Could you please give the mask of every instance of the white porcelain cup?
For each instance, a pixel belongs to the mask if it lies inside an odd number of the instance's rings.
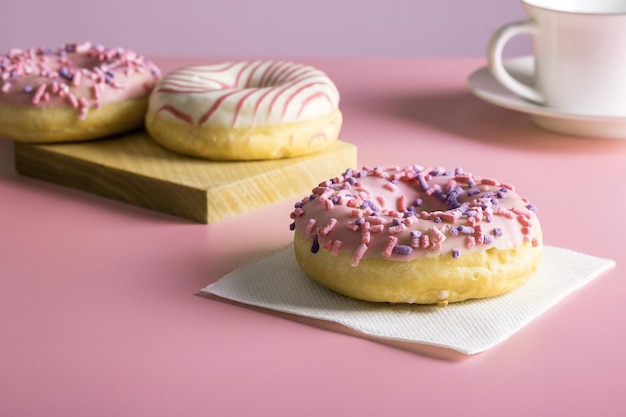
[[[488,59],[491,72],[500,83],[511,91],[527,100],[564,112],[579,115],[615,117],[626,117],[626,0],[522,0],[529,19],[508,24],[500,28],[492,37],[488,47]],[[503,63],[503,50],[509,39],[522,34],[532,35],[533,41],[533,52],[535,65],[533,85],[527,85],[512,77]]]

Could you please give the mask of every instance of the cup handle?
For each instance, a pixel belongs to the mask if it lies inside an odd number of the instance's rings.
[[[510,75],[503,63],[502,55],[504,47],[509,40],[515,36],[523,34],[528,34],[532,36],[538,34],[538,29],[533,20],[527,20],[510,23],[497,30],[492,36],[488,46],[487,56],[490,70],[494,77],[504,86],[516,94],[528,100],[541,104],[545,104],[545,99],[536,89],[526,84],[519,81]]]

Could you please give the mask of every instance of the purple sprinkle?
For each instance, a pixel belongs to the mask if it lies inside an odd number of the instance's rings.
[[[493,230],[493,234],[494,236],[498,236],[498,237],[503,235],[503,232],[501,228],[494,228]]]
[[[431,188],[430,187],[430,186],[425,179],[423,175],[419,174],[417,177],[417,179],[421,188],[421,190],[425,192],[426,191]]]
[[[352,177],[349,177],[345,180],[351,185],[355,185],[357,182],[357,180],[356,179]]]
[[[469,217],[475,217],[477,215],[477,211],[475,210],[468,210],[466,214]]]
[[[438,217],[434,217],[433,221],[436,223],[440,223],[442,222],[441,218],[437,216]]]
[[[493,243],[494,239],[494,237],[493,235],[485,234],[483,236],[483,244],[489,244]]]
[[[497,199],[496,198],[492,198],[491,200],[491,204],[494,205],[498,205],[499,203]]]
[[[353,169],[352,168],[348,168],[344,173],[344,177],[352,177],[353,173]]]
[[[73,78],[72,74],[70,74],[68,70],[64,68],[63,68],[59,70],[59,76],[60,76],[65,79],[71,81]]]
[[[452,237],[458,236],[459,232],[458,228],[453,227],[449,229],[449,232]]]
[[[459,233],[463,234],[468,235],[474,234],[475,231],[473,227],[460,225],[457,229],[458,229]]]
[[[498,190],[503,193],[507,193],[509,190],[507,188],[503,187]]]
[[[292,223],[291,223],[289,227],[291,231],[294,231],[295,229],[295,222],[294,222]]]
[[[456,175],[461,175],[465,172],[464,171],[462,167],[458,167],[454,169],[456,170],[454,171]]]
[[[355,222],[356,225],[359,226],[363,225],[365,221],[362,217],[360,217],[356,219]]]
[[[301,208],[303,206],[301,202],[296,202],[294,205],[295,208]]]
[[[485,220],[490,223],[491,222],[493,221],[493,215],[489,214],[487,216],[486,214]]]
[[[460,253],[461,254],[459,249],[452,249],[451,253],[453,258],[456,259],[458,259],[460,257]]]
[[[480,193],[480,190],[479,190],[475,188],[470,188],[469,190],[468,188],[467,195],[469,196],[473,196]]]
[[[414,205],[418,207],[422,205],[423,204],[423,200],[420,198],[419,198],[414,201]]]
[[[370,200],[365,200],[361,206],[362,209],[364,209],[368,207],[375,212],[379,212],[380,210],[375,204],[375,203]]]
[[[537,210],[538,210],[536,206],[532,204],[529,204],[525,207],[529,210],[533,212],[537,212]]]
[[[407,255],[412,253],[413,249],[411,246],[405,245],[396,245],[393,250],[394,250],[395,253],[403,255]]]
[[[422,232],[420,231],[412,231],[411,230],[410,235],[412,239],[417,239],[421,238],[422,234]]]
[[[313,241],[311,248],[311,252],[315,254],[316,253],[319,251],[320,247],[317,234],[316,236],[314,234]]]
[[[34,90],[33,86],[29,85],[26,85],[24,88],[24,92],[28,94],[32,92]]]
[[[398,218],[394,218],[392,221],[393,225],[396,226],[400,225],[400,224],[404,222],[402,220]]]

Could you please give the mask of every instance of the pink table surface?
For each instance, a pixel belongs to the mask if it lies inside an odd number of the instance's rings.
[[[546,243],[617,260],[617,266],[557,305],[504,343],[484,353],[469,357],[439,349],[386,343],[359,337],[338,327],[197,296],[197,291],[239,266],[291,242],[289,214],[293,201],[286,201],[213,225],[201,225],[15,174],[12,158],[13,143],[0,139],[0,416],[313,416],[378,415],[551,416],[626,416],[623,397],[626,375],[626,282],[624,276],[626,223],[619,215],[626,202],[622,181],[626,176],[626,141],[573,138],[546,133],[531,125],[527,116],[482,102],[467,91],[466,78],[485,61],[477,59],[318,59],[306,61],[328,72],[342,93],[343,140],[359,145],[359,165],[410,164],[456,166],[513,183],[538,206]],[[196,59],[156,59],[165,72],[178,66],[216,61]]]

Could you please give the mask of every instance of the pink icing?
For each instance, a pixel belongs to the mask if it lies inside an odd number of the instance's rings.
[[[23,106],[69,106],[75,108],[79,117],[85,118],[89,110],[107,103],[115,102],[130,98],[147,96],[158,80],[161,71],[151,62],[135,52],[118,48],[112,49],[86,43],[80,44],[68,44],[56,49],[43,49],[13,50],[0,58],[0,105]]]
[[[453,258],[492,247],[505,250],[529,243],[537,247],[541,242],[541,233],[535,207],[516,193],[511,185],[489,178],[484,178],[464,172],[459,167],[452,172],[442,168],[406,167],[365,168],[359,171],[349,169],[343,175],[325,182],[314,188],[310,196],[297,203],[291,215],[295,232],[312,240],[312,252],[330,249],[332,254],[349,253],[355,267],[364,257],[382,257],[397,261],[407,261],[421,257],[445,255]]]

